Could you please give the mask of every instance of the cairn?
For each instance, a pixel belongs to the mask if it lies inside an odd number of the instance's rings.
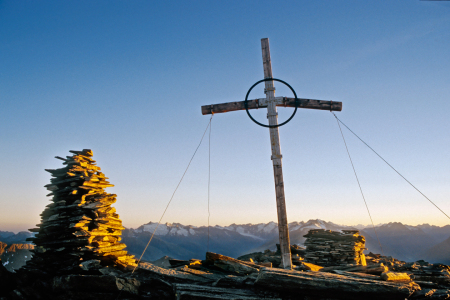
[[[46,196],[52,196],[52,203],[46,206],[45,210],[41,213],[41,223],[34,229],[29,230],[37,233],[34,238],[29,238],[36,246],[33,259],[29,261],[26,267],[31,268],[35,267],[44,268],[48,271],[58,272],[72,270],[74,266],[91,265],[117,267],[123,270],[135,267],[136,263],[135,257],[125,252],[126,244],[120,243],[123,227],[115,208],[110,205],[116,202],[116,195],[107,193],[103,189],[114,186],[107,181],[105,176],[92,158],[93,153],[89,148],[81,151],[69,151],[74,154],[65,158],[55,157],[63,161],[64,168],[56,169],[46,169],[52,176],[51,183],[44,186],[52,192]]]
[[[306,239],[305,244],[306,248],[305,261],[313,263],[322,266],[336,266],[353,264],[360,265],[366,265],[365,257],[363,253],[365,249],[365,238],[359,234],[359,230],[342,230],[342,233],[334,231],[321,229],[312,229],[305,235]]]

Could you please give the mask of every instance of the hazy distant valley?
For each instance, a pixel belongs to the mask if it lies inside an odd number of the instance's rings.
[[[376,229],[383,248],[384,255],[391,256],[404,261],[416,261],[422,259],[432,263],[439,263],[450,264],[450,225],[441,227],[424,224],[416,226],[403,225],[402,223],[390,223],[377,226]],[[209,227],[209,251],[233,257],[237,257],[247,253],[262,251],[268,249],[275,250],[278,242],[278,231],[277,224],[273,222],[269,223],[221,226]],[[180,259],[203,258],[208,247],[208,228],[204,226],[198,227],[175,223],[171,224],[160,224],[151,243],[143,257],[144,260],[153,261],[165,256]],[[32,233],[26,232],[15,233],[0,231],[0,253],[2,264],[10,270],[18,268],[30,258],[29,246],[21,246]],[[123,231],[123,242],[127,244],[127,250],[139,258],[157,224],[151,222],[134,229],[127,229]],[[321,228],[336,231],[356,227],[340,225],[320,220],[310,220],[306,222],[293,222],[289,223],[291,244],[303,245],[305,239],[303,236],[311,229]],[[374,230],[369,227],[365,228],[358,226],[362,235],[366,237],[366,252],[381,253]]]
[[[422,259],[432,262],[450,263],[450,225],[442,227],[426,225],[411,226],[400,223],[390,223],[377,226],[376,228],[383,250],[384,255],[392,256],[398,259],[406,261],[414,261]],[[221,226],[210,227],[209,251],[215,252],[234,257],[253,252],[262,251],[266,249],[275,250],[278,242],[278,231],[277,224],[273,222],[269,223]],[[207,227],[186,226],[181,224],[160,224],[154,237],[143,258],[147,260],[155,260],[165,255],[179,259],[202,258],[207,249],[208,231]],[[305,240],[303,236],[311,229],[321,228],[335,231],[356,228],[351,226],[340,225],[320,220],[310,220],[306,222],[293,222],[289,224],[291,244],[303,245]],[[123,239],[131,252],[140,255],[157,223],[150,223],[135,229],[126,229],[123,233]],[[373,228],[359,228],[362,235],[366,237],[366,252],[381,253]]]

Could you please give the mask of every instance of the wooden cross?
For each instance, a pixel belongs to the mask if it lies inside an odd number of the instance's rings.
[[[284,185],[282,170],[282,157],[280,147],[278,127],[269,127],[272,153],[271,158],[273,162],[278,220],[279,237],[283,268],[288,269],[292,269],[289,234],[285,202]],[[248,109],[257,109],[261,107],[267,107],[268,112],[269,126],[278,125],[277,106],[291,107],[295,107],[295,98],[279,97],[275,97],[275,89],[273,84],[273,80],[265,81],[265,90],[266,98],[248,100],[247,105]],[[342,102],[328,101],[299,98],[298,108],[304,108],[335,111],[342,111]],[[234,102],[211,105],[202,106],[202,114],[226,113],[230,111],[245,110],[244,100],[239,102]],[[264,78],[273,78],[268,37],[261,40],[264,74]]]

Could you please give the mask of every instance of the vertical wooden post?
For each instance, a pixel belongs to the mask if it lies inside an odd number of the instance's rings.
[[[282,157],[280,148],[279,133],[278,127],[274,128],[270,128],[270,137],[272,153],[272,157],[274,173],[276,196],[279,236],[283,269],[292,269],[289,233],[285,201],[284,184],[282,170]],[[272,69],[271,64],[269,42],[268,37],[260,40],[261,42],[264,72],[264,78],[272,78]],[[278,125],[278,115],[275,101],[268,101],[268,112],[267,116],[269,121],[269,125]],[[275,88],[272,80],[270,81],[265,81],[265,89],[266,97],[268,100],[275,97]]]

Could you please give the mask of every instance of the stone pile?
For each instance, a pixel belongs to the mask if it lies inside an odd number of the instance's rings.
[[[272,251],[268,249],[263,252],[256,252],[243,255],[237,258],[240,260],[254,262],[260,265],[263,265],[269,267],[281,267],[281,256],[280,245],[276,243],[277,251]],[[305,249],[295,244],[290,246],[292,263],[294,265],[301,265],[305,251]]]
[[[92,158],[93,154],[91,150],[85,149],[81,151],[69,151],[74,154],[65,158],[55,157],[62,160],[65,167],[58,169],[46,169],[52,176],[51,183],[44,186],[52,192],[46,196],[52,196],[51,202],[41,214],[41,223],[34,229],[29,230],[36,233],[35,237],[29,238],[36,246],[33,259],[27,263],[26,268],[44,268],[49,271],[68,270],[87,261],[94,261],[103,266],[118,267],[122,269],[129,269],[136,266],[136,259],[125,251],[126,245],[121,242],[121,233],[124,228],[115,208],[110,205],[116,202],[116,195],[107,193],[103,189],[114,186],[107,181],[105,176]]]
[[[421,260],[414,262],[407,262],[396,259],[390,256],[384,256],[370,252],[366,257],[368,266],[382,263],[395,272],[404,272],[408,274],[416,281],[425,287],[430,288],[438,288],[442,286],[450,287],[450,266],[438,263],[434,264]]]
[[[365,238],[359,234],[359,230],[342,230],[342,232],[320,229],[312,229],[305,235],[306,239],[304,244],[306,247],[306,252],[304,258],[306,262],[310,262],[322,266],[336,266],[352,264],[359,265],[366,265],[365,257],[363,253],[365,249]]]

